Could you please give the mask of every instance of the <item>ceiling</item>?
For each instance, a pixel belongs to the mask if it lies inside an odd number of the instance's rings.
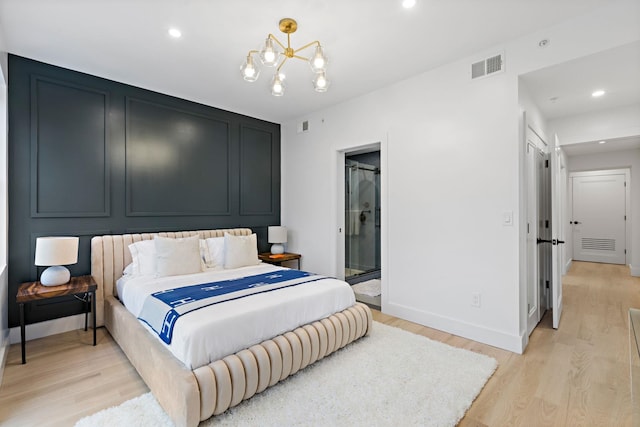
[[[569,157],[593,154],[601,154],[607,152],[640,149],[640,136],[629,137],[612,139],[607,140],[605,144],[601,144],[597,141],[562,145],[563,152]]]
[[[640,104],[640,41],[632,43],[532,72],[521,76],[521,82],[525,84],[531,96],[543,115],[548,121],[576,115],[590,113],[613,108]],[[633,149],[640,149],[640,136],[633,137],[610,139],[603,145],[596,141],[587,141],[575,144],[563,144],[562,148],[568,157]],[[606,90],[605,95],[595,98],[590,95],[597,89]]]
[[[639,41],[533,72],[521,76],[534,101],[547,120],[635,104],[640,104],[640,41]],[[599,89],[605,90],[606,94],[597,98],[591,96],[592,92]]]
[[[322,109],[504,42],[588,12],[612,0],[418,0],[416,7],[410,10],[402,9],[400,0],[238,0],[231,1],[197,0],[0,0],[0,29],[8,52],[278,123]],[[240,76],[239,68],[249,50],[258,48],[269,32],[284,40],[278,30],[278,22],[283,16],[298,20],[298,31],[291,36],[292,47],[297,48],[314,40],[320,40],[329,58],[328,77],[332,84],[327,93],[314,93],[311,82],[312,76],[307,63],[290,60],[283,69],[287,77],[285,96],[278,98],[271,96],[268,86],[272,70],[264,70],[256,83],[246,83]],[[184,35],[179,39],[172,39],[166,32],[175,25]]]

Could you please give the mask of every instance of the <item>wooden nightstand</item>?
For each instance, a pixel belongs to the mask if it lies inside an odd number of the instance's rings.
[[[20,316],[22,364],[26,364],[25,337],[25,327],[24,304],[39,300],[52,298],[69,295],[77,296],[82,294],[81,300],[85,302],[86,307],[85,316],[85,332],[87,329],[89,306],[92,313],[93,331],[93,345],[96,346],[96,309],[95,292],[97,288],[97,284],[89,274],[85,276],[72,277],[68,283],[56,286],[44,286],[39,281],[35,282],[27,282],[20,285],[17,293],[16,300],[19,304]]]
[[[298,270],[300,270],[301,266],[301,255],[293,253],[287,253],[275,255],[269,252],[265,253],[258,254],[259,259],[264,262],[277,265],[281,265],[283,262],[297,260]]]

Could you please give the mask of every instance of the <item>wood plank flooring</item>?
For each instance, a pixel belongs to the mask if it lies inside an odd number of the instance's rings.
[[[461,421],[460,426],[632,426],[629,374],[628,308],[640,306],[640,278],[631,278],[627,266],[574,262],[570,271],[564,278],[564,311],[559,330],[552,330],[550,312],[545,316],[530,338],[530,343],[524,355],[518,355],[376,312],[373,316],[377,321],[408,330],[451,345],[490,355],[498,360],[500,366]],[[93,348],[91,332],[74,331],[27,342],[27,365],[21,365],[20,344],[12,345],[9,351],[0,392],[0,426],[71,426],[82,417],[122,402],[149,391],[105,329],[101,327],[98,331],[98,345]]]

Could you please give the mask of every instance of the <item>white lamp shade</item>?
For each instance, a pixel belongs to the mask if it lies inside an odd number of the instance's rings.
[[[77,237],[40,237],[36,239],[35,261],[35,265],[40,266],[55,266],[68,265],[77,263],[79,238]]]
[[[287,228],[283,226],[268,226],[268,243],[287,243]]]

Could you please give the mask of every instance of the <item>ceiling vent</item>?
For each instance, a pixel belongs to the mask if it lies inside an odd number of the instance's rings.
[[[498,54],[474,63],[471,66],[471,75],[472,79],[480,78],[489,76],[504,71],[504,54]]]

